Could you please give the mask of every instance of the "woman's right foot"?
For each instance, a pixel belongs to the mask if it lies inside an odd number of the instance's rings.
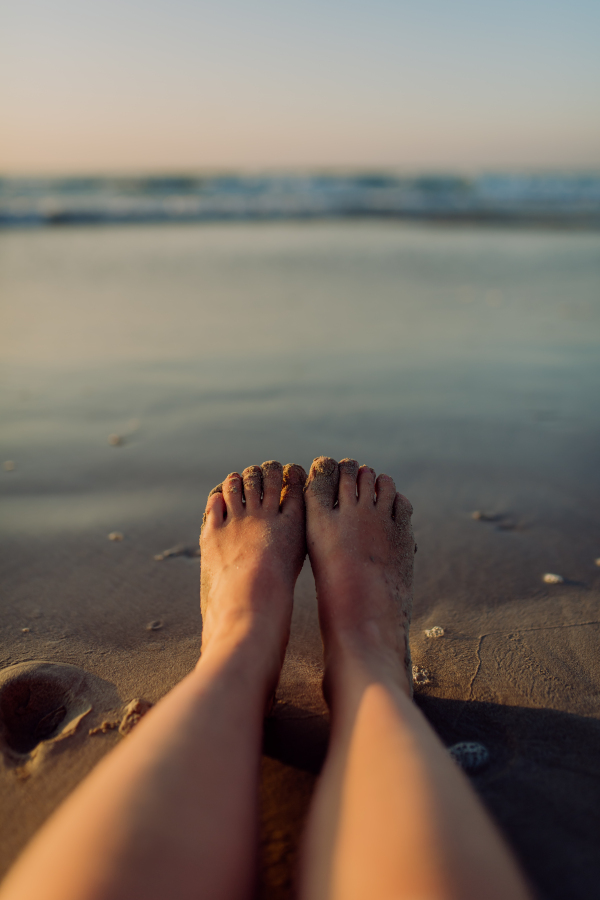
[[[350,459],[337,462],[331,458],[319,457],[313,462],[305,489],[308,551],[316,583],[325,655],[325,689],[327,694],[336,693],[336,674],[343,678],[347,662],[360,663],[370,677],[390,679],[410,695],[412,683],[408,637],[412,603],[412,577],[415,546],[411,523],[412,507],[408,500],[397,492],[393,480],[387,475],[376,476],[373,470]]]

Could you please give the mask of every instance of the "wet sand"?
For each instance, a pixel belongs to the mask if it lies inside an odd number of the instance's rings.
[[[308,465],[315,455],[352,456],[392,475],[413,503],[417,553],[411,650],[414,664],[429,674],[415,690],[418,702],[448,747],[469,740],[486,746],[490,761],[469,776],[544,898],[590,898],[600,882],[600,766],[597,750],[600,733],[600,539],[597,393],[600,322],[597,236],[488,233],[329,225],[318,227],[85,231],[4,236],[4,294],[12,348],[2,372],[3,458],[15,466],[2,469],[2,626],[0,641],[2,871],[65,795],[113,745],[128,738],[119,730],[131,700],[155,702],[196,663],[200,642],[198,534],[205,496],[228,471],[272,457]],[[273,714],[266,722],[262,779],[262,896],[289,898],[299,832],[327,745],[328,721],[320,691],[321,655],[312,578],[306,566],[298,583],[291,640]],[[559,573],[563,582],[546,584],[544,573]]]

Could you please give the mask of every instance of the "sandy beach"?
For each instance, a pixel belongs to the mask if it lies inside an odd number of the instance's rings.
[[[469,740],[485,745],[490,761],[469,776],[543,898],[586,900],[598,893],[600,822],[600,569],[599,438],[600,241],[596,232],[426,227],[383,223],[327,223],[52,229],[1,234],[3,330],[0,342],[2,596],[0,642],[0,721],[1,871],[5,871],[33,833],[98,760],[122,739],[144,706],[131,701],[156,702],[195,665],[200,645],[198,536],[206,495],[230,471],[271,458],[308,466],[315,455],[351,456],[391,475],[413,504],[417,547],[411,651],[418,671],[416,699],[448,747]],[[297,585],[292,634],[275,706],[265,726],[262,791],[262,897],[290,898],[299,833],[327,746],[328,716],[321,694],[321,649],[311,568],[306,564]]]

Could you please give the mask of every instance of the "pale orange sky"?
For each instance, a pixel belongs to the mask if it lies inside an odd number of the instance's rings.
[[[390,0],[331,2],[311,0],[293,6],[272,0],[206,2],[195,0],[20,0],[4,6],[0,52],[0,110],[3,134],[0,150],[0,173],[23,173],[177,170],[211,168],[387,167],[411,169],[553,168],[580,169],[600,167],[600,56],[597,52],[600,6],[584,0],[566,3],[507,0],[503,3],[432,0],[426,5]]]

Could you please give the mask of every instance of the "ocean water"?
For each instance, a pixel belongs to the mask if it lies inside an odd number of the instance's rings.
[[[180,532],[194,529],[208,489],[230,471],[271,458],[308,465],[315,455],[352,456],[394,476],[410,498],[431,504],[443,489],[446,504],[503,503],[510,484],[529,482],[587,510],[598,485],[600,354],[600,235],[594,231],[453,227],[355,220],[351,221],[185,224],[162,226],[5,230],[0,236],[0,286],[3,324],[0,334],[0,460],[15,462],[13,471],[0,470],[3,530],[13,533],[50,533],[90,528],[114,530],[148,517],[179,523]],[[121,446],[108,445],[112,432],[123,437]]]
[[[28,227],[67,224],[218,221],[344,218],[386,218],[443,221],[564,224],[598,228],[600,224],[600,174],[485,174],[471,177],[434,175],[409,177],[392,173],[360,173],[336,174],[242,175],[238,174],[130,177],[8,178],[0,179],[0,227]]]

